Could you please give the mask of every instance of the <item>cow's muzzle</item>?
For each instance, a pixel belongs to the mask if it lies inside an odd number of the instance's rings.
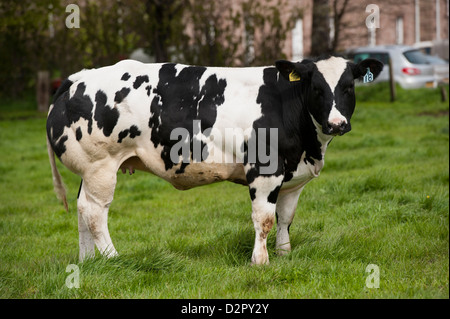
[[[327,134],[328,135],[334,135],[334,136],[338,135],[342,135],[350,131],[351,127],[350,123],[349,123],[345,121],[342,121],[338,122],[328,122],[326,126],[324,128],[323,133]]]

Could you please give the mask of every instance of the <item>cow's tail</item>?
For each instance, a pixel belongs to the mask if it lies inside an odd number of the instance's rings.
[[[54,190],[58,198],[63,202],[65,209],[67,212],[69,211],[67,202],[66,193],[66,189],[63,183],[62,178],[57,168],[55,158],[54,152],[51,146],[48,136],[47,137],[47,149],[50,163],[51,167],[53,180]]]
[[[68,212],[69,210],[66,195],[66,189],[63,183],[62,178],[57,168],[55,159],[55,155],[50,142],[49,137],[49,132],[47,132],[47,149],[50,163],[51,167],[53,180],[54,190],[57,196],[63,203],[66,211]],[[48,114],[49,116],[56,102],[61,95],[67,91],[73,83],[70,79],[65,79],[61,84],[55,94],[53,98],[53,103],[54,104],[50,105]]]

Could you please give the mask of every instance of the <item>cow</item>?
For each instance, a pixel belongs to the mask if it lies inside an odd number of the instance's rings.
[[[113,199],[118,171],[146,171],[162,178],[181,190],[220,181],[229,181],[247,186],[251,201],[255,240],[250,264],[268,264],[267,237],[276,221],[276,249],[280,256],[290,251],[289,228],[292,222],[300,194],[307,183],[318,176],[324,164],[324,156],[328,145],[335,136],[344,134],[352,130],[350,120],[355,108],[354,81],[370,74],[371,79],[377,78],[384,65],[376,59],[367,59],[355,64],[338,56],[329,55],[297,62],[278,60],[274,66],[238,68],[192,66],[173,63],[144,64],[133,60],[123,60],[112,66],[83,70],[68,77],[56,92],[47,117],[47,147],[50,160],[55,191],[67,209],[66,191],[56,165],[55,155],[71,171],[82,178],[77,201],[80,261],[95,255],[95,245],[102,255],[109,257],[117,255],[107,227],[108,210]],[[231,128],[233,139],[225,139]]]

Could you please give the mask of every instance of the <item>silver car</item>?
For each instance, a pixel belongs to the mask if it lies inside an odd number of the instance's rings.
[[[433,66],[435,75],[437,78],[438,82],[443,83],[449,83],[449,63],[443,59],[437,56],[433,55],[425,55],[429,63]]]
[[[419,50],[409,46],[397,45],[382,45],[384,46],[362,47],[358,48],[352,51],[350,55],[356,63],[367,58],[376,58],[385,64],[385,66],[375,82],[389,81],[389,58],[392,62],[394,80],[403,88],[437,87],[438,79],[432,66],[425,55]]]

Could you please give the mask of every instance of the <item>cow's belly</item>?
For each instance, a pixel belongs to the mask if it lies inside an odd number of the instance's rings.
[[[245,185],[247,184],[244,171],[244,168],[242,164],[218,164],[196,163],[192,163],[187,166],[184,173],[175,173],[177,169],[171,169],[162,177],[170,182],[175,188],[183,190],[199,186],[210,184],[215,182],[226,181],[226,180]]]
[[[191,163],[184,168],[184,172],[182,173],[177,172],[180,168],[180,164],[177,165],[168,170],[162,168],[163,164],[161,160],[160,170],[154,161],[152,165],[146,165],[138,156],[133,156],[124,161],[120,167],[123,171],[127,170],[131,172],[135,170],[139,170],[148,172],[158,176],[164,179],[173,185],[176,189],[184,190],[221,181],[229,181],[245,185],[247,184],[243,165],[239,163],[228,164],[210,163]]]

